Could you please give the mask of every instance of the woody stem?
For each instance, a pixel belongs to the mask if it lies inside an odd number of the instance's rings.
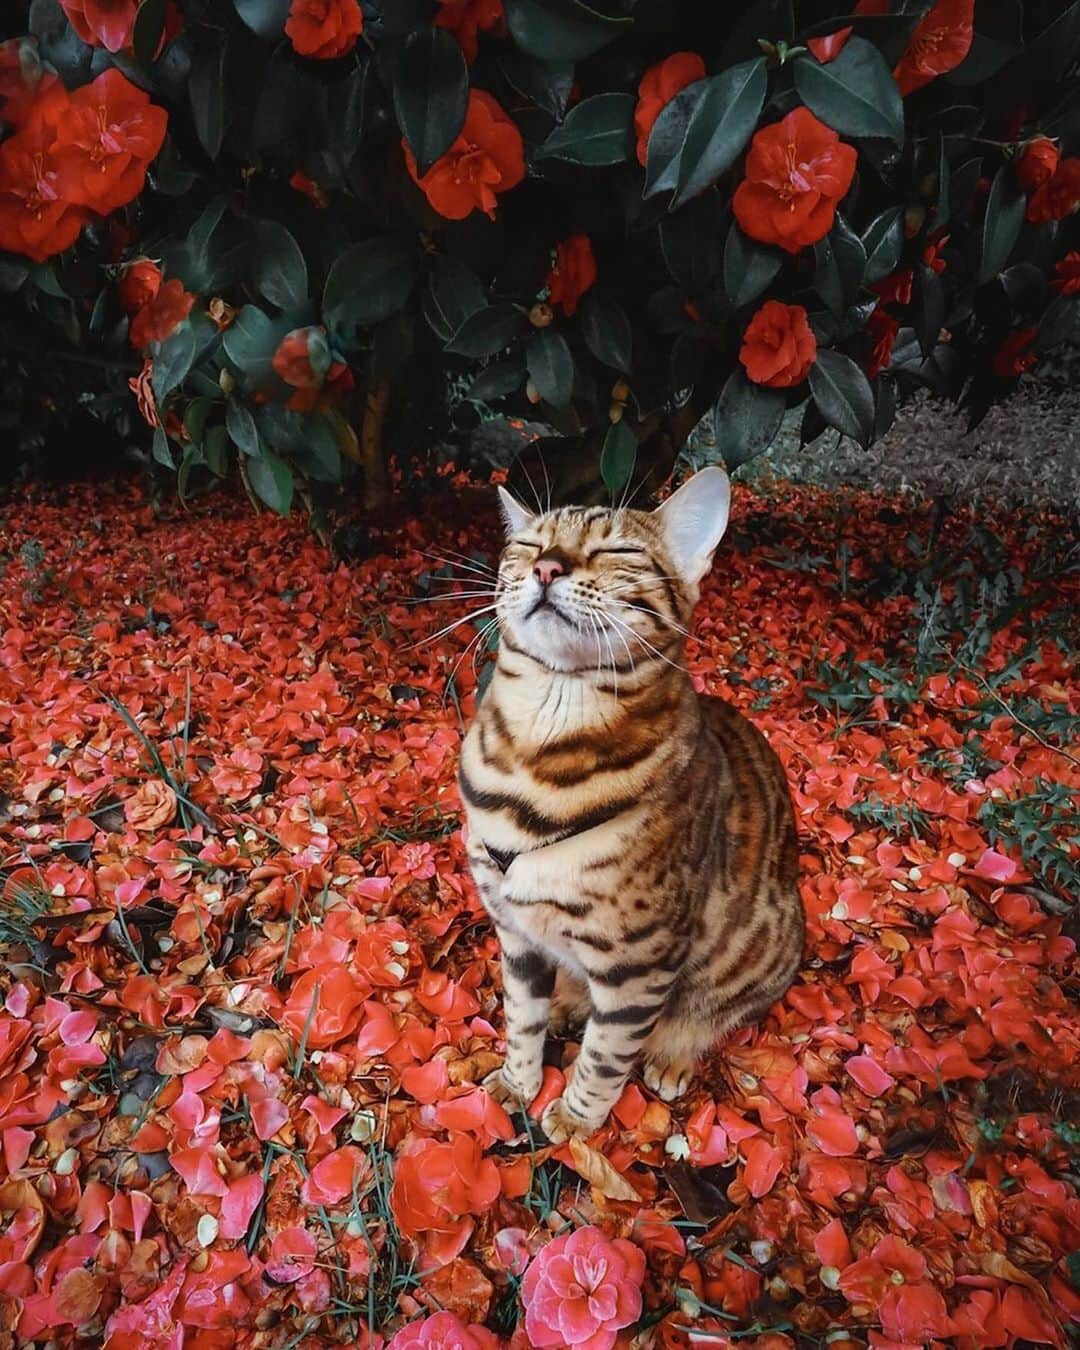
[[[386,503],[388,491],[385,457],[383,445],[383,431],[390,398],[390,388],[388,380],[372,377],[368,383],[360,432],[360,458],[364,473],[364,506],[370,509],[382,507]]]

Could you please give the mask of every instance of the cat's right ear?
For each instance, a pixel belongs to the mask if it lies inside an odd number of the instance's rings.
[[[500,485],[498,489],[502,514],[504,519],[508,538],[527,528],[534,519],[534,515],[527,510],[506,488]]]

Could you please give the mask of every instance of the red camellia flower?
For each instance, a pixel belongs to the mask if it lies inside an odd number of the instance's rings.
[[[1054,220],[1060,220],[1075,212],[1080,204],[1080,158],[1068,158],[1061,160],[1052,178],[1037,189],[1029,199],[1027,211],[1028,222],[1039,224]]]
[[[0,145],[0,247],[42,261],[70,246],[76,239],[87,217],[86,211],[73,201],[67,168],[54,150],[55,134],[51,119],[54,115],[61,117],[69,102],[69,96],[63,85],[57,82],[36,99],[18,132]]]
[[[833,33],[820,37],[808,39],[807,46],[819,63],[826,64],[835,59],[843,49],[854,30],[850,25]],[[887,15],[891,12],[889,0],[859,0],[852,12],[858,16],[873,15]]]
[[[901,92],[905,96],[956,68],[967,57],[974,35],[973,22],[974,0],[939,0],[917,25],[893,74]]]
[[[109,52],[118,52],[131,46],[135,18],[139,8],[140,0],[60,0],[61,5],[76,35],[84,42],[93,46],[104,46]]]
[[[283,338],[272,358],[272,368],[286,383],[297,389],[318,388],[327,372],[330,358],[325,329],[320,326],[312,326],[293,330]]]
[[[193,307],[195,296],[185,291],[182,282],[176,278],[162,284],[153,299],[138,311],[130,325],[129,340],[132,346],[143,350],[153,342],[162,341],[169,337],[187,317]]]
[[[899,322],[879,305],[872,313],[866,327],[873,343],[866,373],[871,379],[888,367],[895,339],[900,327]]]
[[[435,16],[435,25],[446,28],[454,34],[469,64],[476,60],[478,50],[478,30],[491,31],[498,26],[503,16],[502,0],[438,0],[439,7]]]
[[[930,237],[922,253],[922,261],[936,273],[941,274],[946,270],[947,262],[941,255],[944,248],[951,236],[944,234],[939,234]]]
[[[483,1213],[493,1205],[500,1192],[499,1172],[492,1159],[485,1157],[478,1142],[468,1134],[458,1134],[448,1143],[425,1138],[397,1158],[390,1205],[401,1232],[417,1241],[423,1241],[426,1253],[436,1265],[446,1264],[458,1255],[474,1228],[471,1215]]]
[[[806,308],[798,305],[787,305],[775,299],[764,303],[747,326],[739,356],[749,379],[755,383],[784,389],[799,383],[805,378],[814,362],[817,351],[816,339],[808,324]]]
[[[879,281],[872,284],[870,288],[884,304],[908,305],[911,301],[913,281],[913,270],[909,268],[902,268]],[[935,271],[940,270],[932,263]]]
[[[1004,378],[1015,378],[1029,370],[1037,363],[1038,355],[1034,352],[1029,350],[1037,334],[1037,329],[1034,325],[1013,330],[994,356],[992,364],[995,373]]]
[[[637,139],[636,153],[639,163],[644,166],[647,161],[647,146],[650,133],[661,111],[683,88],[705,77],[706,69],[702,56],[692,52],[677,52],[647,70],[639,83],[638,100],[634,115],[634,126]]]
[[[737,221],[747,235],[764,243],[775,244],[792,254],[824,237],[832,227],[837,204],[850,188],[858,158],[854,148],[841,142],[839,136],[804,107],[798,107],[780,121],[755,133],[746,164],[746,176],[735,193],[733,206]]]
[[[363,19],[358,0],[292,0],[285,30],[298,54],[319,59],[335,59],[351,51],[363,29]]]
[[[121,305],[129,317],[134,316],[156,297],[160,289],[163,278],[161,270],[149,258],[139,258],[129,264],[118,286],[118,293]]]
[[[1016,163],[1017,180],[1025,191],[1031,192],[1041,187],[1052,179],[1060,163],[1060,152],[1056,144],[1047,137],[1038,137],[1025,145]]]
[[[560,242],[557,247],[555,263],[547,275],[545,285],[549,292],[548,302],[552,307],[559,306],[567,317],[572,316],[576,311],[580,298],[596,281],[597,269],[590,241],[587,235],[578,233]]]
[[[447,219],[463,219],[478,207],[493,219],[498,195],[513,188],[525,177],[522,134],[494,98],[485,91],[474,89],[470,91],[466,117],[461,131],[447,152],[423,175],[419,175],[415,158],[407,142],[402,142],[408,172],[425,194],[432,208]]]
[[[1051,284],[1053,290],[1060,294],[1069,295],[1080,292],[1080,251],[1073,250],[1066,254],[1055,266],[1055,272],[1054,279]]]
[[[71,95],[68,108],[56,119],[56,152],[65,167],[74,201],[104,215],[134,199],[144,186],[148,165],[158,153],[165,138],[168,120],[166,110],[151,103],[149,97],[113,67]]]

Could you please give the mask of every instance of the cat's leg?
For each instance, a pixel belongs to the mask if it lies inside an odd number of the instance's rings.
[[[501,926],[497,929],[501,947],[507,1048],[506,1060],[502,1066],[484,1079],[483,1086],[501,1105],[511,1103],[527,1107],[538,1094],[542,1082],[544,1044],[548,1026],[551,997],[555,985],[556,969],[554,963],[527,940],[510,929]]]
[[[549,1020],[549,1029],[554,1036],[561,1037],[584,1027],[592,1007],[585,981],[564,968],[560,968],[557,973]]]
[[[540,1124],[551,1142],[560,1143],[575,1135],[589,1135],[602,1126],[622,1091],[635,1060],[660,1017],[677,977],[674,973],[658,970],[615,988],[590,981],[589,990],[593,1010],[587,1023],[581,1050],[574,1064],[569,1084],[563,1095],[546,1108]]]
[[[676,1008],[664,1014],[645,1043],[642,1076],[646,1086],[664,1101],[671,1102],[682,1096],[690,1084],[700,1057],[708,1051],[718,1038],[716,1029],[684,1015]]]

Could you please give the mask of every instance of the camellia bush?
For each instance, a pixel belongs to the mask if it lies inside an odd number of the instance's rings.
[[[712,408],[718,451],[732,467],[767,449],[788,410],[801,406],[805,441],[830,428],[866,444],[889,429],[899,397],[922,385],[965,404],[973,423],[1049,350],[1076,337],[1080,310],[1079,4],[1042,0],[860,0],[855,6],[807,0],[717,4],[683,0],[36,0],[9,16],[0,69],[6,139],[0,145],[0,280],[7,296],[0,332],[0,375],[19,433],[76,404],[176,474],[181,495],[237,472],[253,497],[286,512],[297,493],[357,476],[368,507],[382,505],[394,480],[387,460],[423,447],[440,422],[466,430],[494,411],[545,421],[563,437],[545,461],[574,494],[623,491],[633,476],[665,477],[692,427]]]

